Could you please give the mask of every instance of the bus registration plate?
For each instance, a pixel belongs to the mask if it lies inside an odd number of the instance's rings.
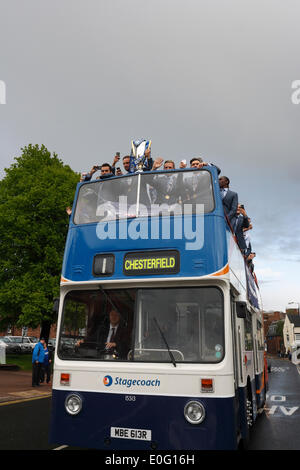
[[[113,438],[118,438],[129,439],[140,440],[151,441],[152,435],[151,430],[139,429],[127,428],[111,427],[111,432],[110,437]]]

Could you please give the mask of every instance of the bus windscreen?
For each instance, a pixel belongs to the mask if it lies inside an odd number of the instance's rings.
[[[184,211],[184,205],[192,206],[192,213],[196,213],[196,204],[203,205],[205,214],[214,210],[214,200],[211,175],[207,170],[192,171],[145,173],[136,174],[86,183],[80,188],[77,200],[74,218],[74,224],[82,224],[137,217],[149,217],[163,215],[182,215]]]
[[[224,356],[224,317],[222,292],[216,287],[187,287],[183,288],[171,288],[119,289],[94,291],[86,290],[69,292],[65,298],[58,352],[59,358],[67,360],[74,360],[154,362],[177,362],[200,363],[213,363],[220,362]]]

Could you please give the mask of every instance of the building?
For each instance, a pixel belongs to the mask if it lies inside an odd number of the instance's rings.
[[[0,331],[0,337],[3,336],[26,336],[40,338],[41,328],[40,326],[34,329],[29,327],[20,327],[12,326]],[[57,325],[53,323],[50,330],[49,339],[56,338],[56,331]]]
[[[277,311],[265,312],[264,310],[263,314],[264,326],[264,330],[265,336],[267,335],[268,331],[269,328],[272,323],[277,321],[284,320],[286,314],[283,312]]]
[[[287,353],[292,353],[298,348],[300,348],[300,315],[298,314],[287,313],[286,316],[283,329],[283,335],[285,351]]]
[[[278,352],[285,353],[284,346],[283,337],[281,332],[280,323],[284,321],[286,313],[277,311],[271,312],[263,312],[264,326],[264,332],[266,340],[267,352],[271,354],[278,354]]]
[[[266,337],[267,347],[267,351],[271,354],[279,354],[277,353],[283,354],[285,353],[284,346],[283,336],[282,331],[283,320],[277,320],[279,321],[274,321],[270,324]]]

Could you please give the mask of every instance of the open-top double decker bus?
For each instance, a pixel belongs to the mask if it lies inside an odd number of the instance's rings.
[[[216,168],[211,165],[200,169],[143,172],[78,184],[68,233],[62,270],[57,342],[53,380],[51,442],[98,449],[194,449],[235,449],[241,441],[247,441],[249,432],[265,402],[267,386],[267,378],[264,361],[263,322],[258,287],[247,267],[224,215]],[[117,331],[110,330],[115,324]]]

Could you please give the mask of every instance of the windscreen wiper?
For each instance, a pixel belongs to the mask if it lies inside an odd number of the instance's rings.
[[[121,319],[126,323],[124,318],[120,311],[119,310],[116,306],[115,304],[108,293],[100,286],[99,287],[99,288],[101,292],[110,303],[114,310],[119,313]]]
[[[156,317],[153,317],[153,319],[157,327],[164,342],[168,351],[172,364],[173,362],[174,367],[176,367],[176,362],[174,357],[171,351],[165,336],[159,325],[157,320]]]

